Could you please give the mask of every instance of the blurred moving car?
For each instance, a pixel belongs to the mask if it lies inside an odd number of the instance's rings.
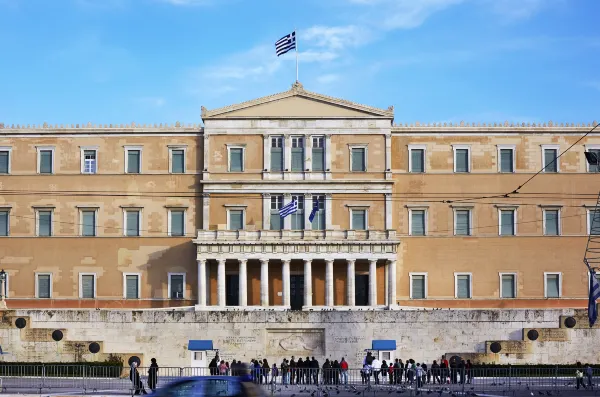
[[[267,397],[266,392],[259,386],[251,382],[249,378],[245,376],[240,377],[226,376],[203,376],[199,377],[194,377],[178,380],[158,390],[153,395],[159,397]]]

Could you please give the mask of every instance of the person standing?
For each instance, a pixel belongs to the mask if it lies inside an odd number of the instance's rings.
[[[153,391],[154,392],[156,391],[158,372],[159,366],[158,368],[157,362],[155,358],[152,358],[150,367],[148,371],[148,383],[149,389]]]
[[[589,364],[586,364],[585,367],[588,384],[588,385],[592,390],[593,388],[593,370]]]
[[[143,395],[147,394],[146,390],[145,390],[142,382],[140,376],[138,369],[138,364],[135,360],[132,364],[130,372],[130,379],[132,382],[135,391],[134,394],[136,395],[140,395],[140,393],[145,394]]]
[[[583,375],[582,366],[580,362],[577,362],[575,376],[576,374],[576,389],[579,390],[580,388],[580,384],[585,389],[587,389],[583,379]]]
[[[348,364],[343,356],[340,363],[339,363],[341,374],[342,381],[344,385],[347,385],[348,383]]]
[[[377,357],[374,357],[371,364],[372,369],[375,383],[377,386],[379,383],[379,377],[381,370],[381,363]]]

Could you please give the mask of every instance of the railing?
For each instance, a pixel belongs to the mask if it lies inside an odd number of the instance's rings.
[[[297,392],[309,392],[317,397],[344,397],[348,395],[389,394],[393,392],[414,395],[437,393],[461,395],[472,395],[477,392],[498,395],[518,395],[529,394],[561,395],[577,388],[576,369],[584,373],[579,386],[588,388],[588,395],[600,395],[600,369],[594,368],[590,377],[585,368],[539,367],[470,368],[433,369],[418,372],[423,376],[417,377],[416,371],[401,369],[378,371],[327,369],[292,369],[283,373],[280,369],[276,371],[263,369],[235,368],[222,372],[216,369],[198,368],[161,367],[158,371],[156,388],[160,389],[172,382],[185,377],[215,375],[246,375],[255,383],[275,395]],[[74,365],[12,365],[8,364],[0,365],[0,378],[3,392],[32,394],[46,392],[93,393],[132,395],[136,388],[130,378],[130,368],[123,367]],[[137,368],[143,388],[149,391],[148,368]]]
[[[243,241],[254,241],[259,242],[263,241],[298,240],[311,240],[342,241],[349,240],[384,241],[395,240],[397,237],[395,230],[251,230],[198,230],[197,235],[197,240],[201,242]]]

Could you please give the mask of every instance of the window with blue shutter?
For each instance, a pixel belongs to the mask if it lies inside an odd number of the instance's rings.
[[[243,148],[230,148],[229,150],[230,160],[229,167],[230,172],[243,172]]]
[[[411,162],[410,167],[410,172],[415,173],[421,173],[425,172],[424,168],[425,156],[425,150],[421,149],[410,149]]]
[[[40,150],[39,156],[40,160],[40,174],[52,174],[53,172],[53,151],[51,150]]]
[[[411,277],[412,289],[412,294],[411,298],[414,299],[424,299],[426,298],[425,293],[425,275],[412,275]]]
[[[229,226],[229,230],[243,230],[244,228],[243,214],[243,210],[229,210],[229,220],[230,224]]]
[[[500,172],[506,173],[510,173],[514,172],[514,150],[512,149],[500,149]]]
[[[304,170],[304,137],[292,137],[291,160],[291,170],[295,172],[300,172]]]
[[[9,211],[0,211],[0,236],[8,236],[9,234]]]
[[[312,148],[312,171],[325,171],[325,166],[324,164],[325,160],[324,149],[325,151],[324,144],[324,137],[320,136],[321,137],[313,137],[312,139],[313,143]]]
[[[416,236],[425,236],[426,232],[425,223],[425,210],[411,210],[411,235]]]
[[[513,275],[502,275],[501,284],[501,297],[504,298],[515,298],[516,296],[515,281],[515,276]]]
[[[171,173],[185,173],[185,151],[182,149],[171,149]]]
[[[457,298],[464,299],[471,299],[471,286],[470,275],[457,275],[456,284],[457,289],[456,294]]]
[[[469,158],[469,149],[455,149],[455,172],[466,173],[470,171]]]
[[[545,227],[544,234],[550,236],[554,236],[559,235],[559,210],[544,210],[544,225]]]
[[[184,236],[185,232],[184,224],[185,212],[182,210],[170,210],[171,221],[171,225],[170,234],[172,236]]]
[[[283,164],[284,160],[283,155],[283,137],[271,137],[271,171],[283,171]]]
[[[126,236],[140,236],[140,211],[134,210],[136,211],[126,211]]]
[[[560,298],[560,274],[546,274],[546,298]]]
[[[177,274],[171,274],[170,277],[170,289],[171,299],[184,299],[184,276]]]
[[[467,236],[471,234],[470,215],[470,210],[456,210],[455,217],[456,221],[455,232],[456,235],[465,235]]]
[[[590,225],[590,229],[589,234],[594,235],[600,235],[600,211],[590,210],[588,214],[589,219],[588,220],[588,224]]]
[[[81,278],[81,292],[82,298],[87,299],[91,299],[95,298],[95,289],[94,282],[95,276],[93,275],[82,275]]]
[[[351,228],[353,230],[367,230],[366,219],[367,214],[366,210],[351,209],[351,223],[352,221]]]
[[[52,211],[38,211],[38,236],[46,237],[52,235]]]
[[[139,299],[139,292],[138,275],[126,275],[126,299]]]
[[[37,296],[38,298],[47,299],[51,298],[51,284],[50,286],[51,276],[48,274],[38,274],[37,277],[37,289],[38,287]]]
[[[270,230],[283,230],[283,221],[279,213],[279,209],[283,207],[283,195],[276,195],[271,197],[271,203],[270,226]]]
[[[366,171],[366,148],[351,148],[351,172],[362,172]]]
[[[127,150],[127,173],[135,174],[139,174],[140,173],[141,165],[140,167],[141,151],[139,150],[133,150],[129,149],[131,150]]]
[[[9,172],[9,165],[10,155],[9,151],[4,150],[6,151],[0,151],[0,174],[8,174]]]
[[[96,215],[95,211],[87,210],[82,212],[82,236],[96,236],[96,223],[95,225],[96,219]]]
[[[558,154],[558,150],[556,149],[544,149],[544,172],[549,173],[556,173],[558,170],[558,162],[557,158]]]
[[[500,213],[500,223],[501,221],[500,234],[503,236],[515,236],[515,210],[501,210]]]

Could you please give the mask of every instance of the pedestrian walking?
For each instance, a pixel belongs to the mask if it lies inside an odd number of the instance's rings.
[[[589,364],[586,364],[585,367],[586,377],[587,375],[588,386],[593,389],[593,370]]]
[[[138,367],[138,364],[135,360],[132,364],[130,372],[130,380],[132,381],[133,387],[135,391],[134,394],[136,395],[140,395],[140,393],[145,394],[143,395],[147,394],[147,393],[144,387],[137,367]]]
[[[576,366],[576,370],[575,374],[576,378],[576,389],[579,390],[580,388],[580,384],[585,389],[587,389],[583,379],[583,373],[582,366],[580,362],[577,362]]]
[[[157,362],[155,358],[151,358],[151,364],[148,371],[148,378],[147,380],[149,389],[155,392],[157,384],[158,372],[159,366],[158,368]]]

